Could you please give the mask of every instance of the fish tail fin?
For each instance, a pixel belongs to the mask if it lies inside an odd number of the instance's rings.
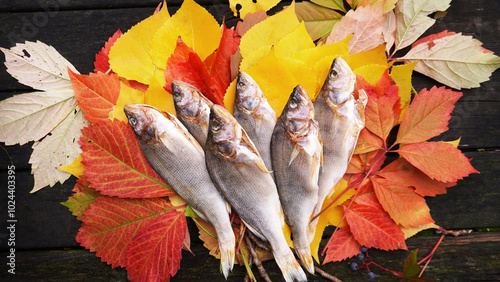
[[[219,246],[220,255],[221,263],[221,270],[225,278],[227,279],[229,272],[232,271],[234,265],[235,255],[235,244],[234,240],[229,240],[231,241],[227,241],[224,243],[220,243]]]
[[[274,253],[274,257],[276,262],[281,270],[286,282],[303,281],[307,281],[307,277],[291,251],[284,254],[278,254]]]
[[[295,249],[296,252],[302,264],[302,266],[304,266],[309,273],[314,274],[315,270],[314,269],[314,263],[312,258],[311,251],[309,247],[305,247],[307,248],[299,248]]]

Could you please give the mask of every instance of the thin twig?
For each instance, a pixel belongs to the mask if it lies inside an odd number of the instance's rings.
[[[250,236],[246,236],[244,237],[248,250],[249,250],[251,255],[252,255],[254,264],[256,265],[262,278],[266,281],[268,282],[272,282],[262,264],[253,246],[252,242],[249,237]]]
[[[251,232],[247,232],[248,237],[252,240],[252,242],[258,246],[260,248],[270,253],[273,251],[258,238],[253,234]]]
[[[342,282],[343,281],[339,279],[334,276],[331,275],[319,268],[320,267],[315,266],[315,271],[318,273],[323,277],[332,281],[338,282]]]

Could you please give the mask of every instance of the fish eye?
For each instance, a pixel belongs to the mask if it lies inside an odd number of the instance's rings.
[[[298,105],[298,101],[294,99],[291,99],[289,103],[289,107],[292,109],[295,109]]]
[[[211,127],[212,131],[213,131],[217,132],[216,131],[220,130],[221,126],[221,124],[219,122],[215,121],[214,121],[211,123]]]
[[[178,101],[177,102],[181,101],[182,98],[180,93],[175,92],[174,94],[173,92],[173,97],[174,101]]]
[[[242,82],[238,82],[237,87],[238,90],[242,91],[246,89],[246,85]]]
[[[329,73],[329,77],[332,78],[336,78],[338,76],[338,72],[337,71],[332,69]]]
[[[136,118],[131,117],[130,119],[129,117],[129,122],[131,126],[135,127],[137,123],[137,122]]]

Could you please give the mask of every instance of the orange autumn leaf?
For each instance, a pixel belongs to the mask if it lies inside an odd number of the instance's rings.
[[[334,261],[341,261],[348,258],[352,257],[359,253],[361,245],[354,238],[354,237],[350,231],[349,226],[347,226],[339,229],[332,235],[327,244],[325,248],[326,254],[323,264]]]
[[[116,104],[120,91],[120,82],[118,77],[114,75],[108,75],[100,72],[87,75],[82,75],[75,73],[68,69],[68,71],[75,93],[75,97],[78,101],[79,106],[85,114],[85,119],[91,122],[95,122],[108,119],[108,115]]]
[[[375,176],[371,178],[375,193],[380,203],[396,223],[406,228],[413,227],[417,227],[421,225],[434,222],[430,214],[430,210],[424,198],[416,194],[412,188],[393,180],[389,177],[383,178]]]
[[[462,179],[472,173],[478,173],[477,169],[474,169],[468,160],[459,149],[455,148],[452,144],[441,142],[427,142],[407,145],[396,151],[405,159],[414,166],[419,169],[431,178],[443,182],[455,182],[460,179]]]
[[[402,144],[423,142],[448,130],[448,122],[451,116],[451,113],[457,100],[462,96],[462,92],[455,92],[444,87],[438,88],[434,86],[430,90],[424,89],[417,94],[408,109],[402,120],[398,133],[396,143]]]
[[[79,142],[82,149],[83,164],[85,168],[84,174],[90,183],[90,187],[94,188],[103,195],[114,196],[122,198],[150,198],[168,196],[174,194],[169,186],[150,166],[139,145],[139,143],[134,133],[128,124],[117,120],[112,121],[107,120],[97,122],[83,129],[82,130],[82,136]]]
[[[357,196],[354,202],[349,206],[344,204],[346,219],[355,240],[368,248],[373,247],[384,250],[406,249],[405,239],[404,234],[399,227],[385,211],[378,201],[373,191]]]

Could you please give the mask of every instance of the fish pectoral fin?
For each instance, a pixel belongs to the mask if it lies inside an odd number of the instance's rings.
[[[295,145],[290,157],[289,164],[287,165],[291,166],[291,165],[294,160],[299,154],[302,149],[300,146],[296,145]]]
[[[254,159],[254,162],[260,170],[266,173],[270,173],[272,172],[268,171],[262,159],[261,158],[258,158]]]

